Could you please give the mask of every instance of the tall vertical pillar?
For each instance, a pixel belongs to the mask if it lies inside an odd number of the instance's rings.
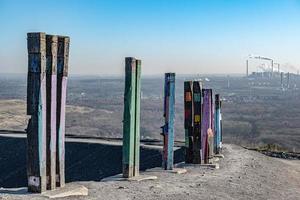
[[[125,60],[125,81],[124,102],[123,125],[123,159],[122,163],[123,167],[123,177],[128,178],[139,175],[139,159],[140,137],[140,100],[141,84],[140,80],[141,72],[141,61],[136,59],[132,57],[126,57]]]
[[[193,86],[193,82],[191,81],[185,81],[184,84],[184,118],[185,138],[185,162],[188,163],[192,163],[193,161],[193,114],[193,103],[192,101],[193,97],[192,90]]]
[[[215,138],[214,136],[215,144],[215,153],[218,154],[220,153],[221,145],[221,120],[220,103],[220,96],[221,95],[217,94],[215,96]]]
[[[69,37],[59,36],[58,37],[57,62],[57,115],[56,119],[57,125],[57,145],[56,152],[57,150],[56,160],[56,187],[63,187],[65,184],[65,113],[66,103],[67,85],[68,71],[69,49],[69,44],[70,40]]]
[[[46,37],[45,33],[28,33],[27,36],[28,62],[27,106],[27,115],[31,116],[27,129],[27,165],[28,187],[28,191],[33,192],[42,192],[46,190],[46,72],[45,74],[46,66]]]
[[[56,188],[56,105],[57,77],[56,73],[57,61],[57,36],[46,35],[46,99],[47,97],[46,106],[47,111],[46,118],[46,126],[47,144],[46,148],[47,156],[46,154],[47,160],[47,188],[52,190]]]
[[[212,103],[211,104],[212,98],[212,90],[210,89],[203,89],[203,109],[202,114],[203,112],[202,121],[201,139],[202,143],[202,155],[203,163],[207,164],[208,163],[211,156],[210,148],[211,146],[210,145],[212,141],[213,137],[213,133],[211,125],[212,123],[212,111],[211,107]]]
[[[138,176],[139,174],[140,156],[140,110],[141,92],[141,60],[136,59],[136,83],[135,100],[136,104],[135,111],[135,134],[134,153],[134,176]]]
[[[173,168],[173,159],[174,155],[173,151],[174,141],[174,119],[175,111],[174,113],[175,105],[175,73],[166,73],[165,75],[164,96],[164,112],[165,124],[162,128],[163,133],[162,133],[164,140],[163,138],[164,143],[163,150],[163,161],[162,165],[165,170],[172,170]]]
[[[193,84],[193,123],[193,149],[193,163],[196,164],[201,164],[201,121],[202,115],[201,117],[202,107],[202,100],[201,102],[202,96],[202,87],[201,82],[197,81],[194,81]]]

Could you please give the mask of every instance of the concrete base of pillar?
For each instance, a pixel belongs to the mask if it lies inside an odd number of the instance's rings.
[[[214,157],[217,158],[224,158],[224,155],[222,154],[215,154]]]
[[[186,163],[182,162],[184,163],[179,163],[175,166],[177,167],[184,168],[192,167],[195,168],[204,167],[208,168],[219,169],[219,165],[218,163],[206,164],[194,164]]]
[[[137,182],[141,181],[152,180],[156,180],[157,178],[157,176],[145,175],[141,175],[129,178],[124,178],[122,174],[116,174],[118,175],[108,177],[101,180],[102,182],[119,181],[139,181]]]
[[[66,186],[62,188],[58,188],[52,191],[48,190],[40,194],[36,193],[29,193],[27,187],[17,188],[7,188],[9,189],[4,188],[0,188],[0,193],[7,195],[7,197],[12,197],[14,200],[13,196],[16,195],[19,197],[24,195],[24,199],[40,197],[55,199],[53,198],[59,198],[75,196],[87,196],[88,194],[88,189],[85,187],[81,185],[73,184],[66,184]],[[4,198],[5,200],[5,195]]]
[[[162,173],[164,172],[178,174],[183,174],[187,173],[187,170],[183,168],[173,168],[173,170],[165,170],[162,168],[155,168],[147,170],[147,172],[162,172]]]
[[[81,185],[68,185],[68,183],[65,187],[56,189],[51,191],[47,191],[43,193],[42,192],[42,196],[44,196],[52,199],[55,198],[60,198],[74,196],[87,196],[88,194],[88,189],[85,187]]]

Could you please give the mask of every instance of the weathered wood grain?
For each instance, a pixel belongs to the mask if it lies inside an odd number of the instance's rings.
[[[47,188],[52,190],[56,188],[56,130],[56,113],[57,79],[56,71],[57,65],[57,36],[50,35],[46,35],[46,83],[47,103],[46,101],[47,107],[47,121],[46,119],[47,125],[47,144],[46,148],[47,154]]]
[[[194,121],[193,132],[193,146],[192,144],[193,150],[193,163],[196,164],[200,164],[201,162],[201,132],[202,108],[202,87],[201,82],[197,81],[194,81],[193,84],[193,107],[194,113],[193,111],[194,118],[193,116]]]
[[[194,112],[193,108],[193,104],[192,99],[193,101],[193,92],[192,94],[193,82],[191,81],[185,81],[184,84],[184,119],[185,139],[185,162],[188,163],[192,163],[193,161],[193,116],[194,116],[193,112]]]
[[[215,149],[215,153],[218,154],[220,153],[221,145],[221,120],[220,103],[220,96],[221,95],[217,94],[215,96],[215,137],[214,139],[215,143],[214,145]]]
[[[45,71],[46,67],[46,37],[45,33],[28,33],[27,36],[28,60],[28,69],[27,92],[27,114],[31,116],[28,126],[27,131],[27,165],[28,187],[28,191],[32,192],[36,192],[40,193],[46,190],[46,75]]]
[[[56,128],[57,133],[56,146],[57,146],[56,151],[57,152],[56,159],[56,187],[63,187],[65,184],[65,111],[66,103],[67,85],[68,71],[69,49],[69,45],[70,41],[69,37],[63,36],[58,36],[57,62],[57,109],[56,122],[57,130]]]
[[[136,59],[131,57],[127,57],[129,58],[125,58],[125,82],[124,101],[123,124],[123,177],[126,178],[133,177],[134,175],[133,169],[134,165],[134,151],[135,139],[134,141],[135,133],[135,113],[136,115],[135,107],[136,107],[135,103],[136,94],[135,96],[136,88]]]
[[[175,111],[174,113],[175,105],[175,73],[166,73],[165,75],[164,96],[164,111],[165,125],[162,127],[163,131],[162,136],[163,134],[163,143],[164,141],[163,148],[163,161],[162,165],[165,170],[171,170],[173,169],[174,159],[174,152],[173,148],[174,144],[174,123]]]
[[[201,154],[203,162],[202,163],[208,164],[209,162],[209,146],[210,148],[208,141],[209,138],[207,137],[211,137],[212,127],[211,128],[212,122],[212,115],[211,111],[212,111],[211,107],[212,103],[212,90],[210,89],[204,89],[202,90],[203,94],[203,108],[202,115],[203,113],[202,120],[201,136],[202,156]]]

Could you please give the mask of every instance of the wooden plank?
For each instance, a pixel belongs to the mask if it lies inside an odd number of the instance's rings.
[[[209,162],[209,149],[208,138],[211,134],[212,131],[211,126],[211,102],[211,98],[212,90],[210,89],[204,89],[202,90],[203,94],[203,108],[202,115],[203,113],[202,120],[201,138],[202,144],[201,142],[202,150],[202,163],[208,164]]]
[[[28,60],[28,68],[27,101],[27,114],[31,116],[27,129],[27,166],[28,188],[28,192],[35,192],[40,193],[46,191],[46,75],[45,71],[46,67],[46,37],[45,33],[28,33],[27,36]]]
[[[136,67],[135,94],[135,135],[134,142],[135,140],[134,147],[134,168],[133,176],[137,176],[139,175],[140,155],[140,111],[141,91],[141,60],[136,60]]]
[[[56,172],[56,187],[63,187],[65,184],[65,109],[66,105],[67,85],[68,71],[69,49],[69,45],[70,41],[69,37],[63,36],[58,36],[57,62],[57,114],[56,118],[57,126],[57,141]]]
[[[166,73],[165,75],[164,96],[164,111],[165,125],[161,128],[163,129],[163,133],[162,134],[164,138],[163,141],[164,141],[163,148],[163,161],[162,165],[165,170],[171,170],[173,169],[174,157],[174,152],[173,148],[174,144],[174,119],[175,111],[174,113],[175,107],[175,73]]]
[[[56,188],[56,130],[56,103],[57,77],[56,73],[57,61],[57,36],[50,35],[46,35],[46,93],[47,97],[46,106],[47,104],[46,111],[47,111],[46,116],[46,121],[47,147],[46,145],[47,159],[47,188],[52,190]]]
[[[123,124],[123,154],[122,158],[123,158],[122,162],[123,168],[123,178],[129,178],[134,176],[134,169],[133,171],[134,163],[134,151],[135,139],[134,141],[135,133],[135,118],[136,110],[135,112],[136,102],[136,94],[135,96],[136,88],[136,59],[132,57],[126,57],[125,60],[125,80],[124,101]]]
[[[192,163],[193,161],[193,137],[192,139],[193,131],[193,105],[192,101],[193,97],[192,91],[193,83],[192,81],[185,81],[184,84],[184,118],[185,138],[185,162],[188,163]]]
[[[221,127],[220,114],[221,116],[220,111],[220,96],[221,95],[217,94],[215,96],[215,137],[214,139],[215,143],[214,147],[215,145],[215,153],[218,154],[220,153],[221,139]]]
[[[222,149],[223,136],[223,132],[222,117],[222,102],[220,99],[220,152]]]
[[[194,121],[193,132],[193,163],[196,164],[200,164],[201,162],[201,121],[202,115],[201,117],[202,107],[202,89],[201,82],[197,81],[194,81],[193,84],[193,107],[194,113],[193,111],[194,118],[193,116]]]

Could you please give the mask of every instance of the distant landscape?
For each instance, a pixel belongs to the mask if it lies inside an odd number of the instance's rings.
[[[223,118],[223,138],[225,143],[232,143],[250,147],[255,147],[270,144],[289,151],[300,152],[300,92],[298,88],[300,84],[300,76],[291,76],[290,89],[281,89],[280,77],[264,78],[246,78],[242,76],[233,75],[205,76],[201,75],[189,76],[177,75],[176,80],[176,115],[175,128],[176,140],[183,141],[184,136],[183,123],[183,80],[201,79],[205,88],[213,88],[215,92],[220,93],[223,100],[222,106]],[[122,125],[124,77],[70,76],[68,83],[66,130],[67,134],[116,138],[122,138]],[[7,75],[1,74],[0,79],[0,130],[23,130],[27,127],[26,104],[26,75]],[[155,77],[142,77],[141,125],[141,131],[142,139],[161,139],[160,128],[163,124],[163,76]]]

